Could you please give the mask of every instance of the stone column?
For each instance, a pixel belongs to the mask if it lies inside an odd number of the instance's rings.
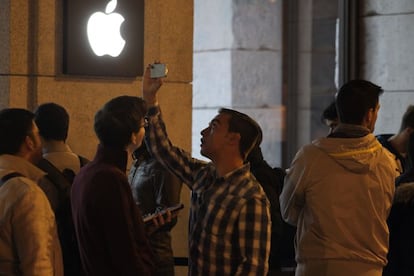
[[[381,107],[378,116],[375,133],[398,133],[402,117],[408,105],[414,104],[414,80],[413,76],[414,68],[414,31],[413,27],[414,21],[414,2],[401,0],[390,1],[384,0],[370,0],[368,1],[363,1],[362,9],[361,28],[361,34],[360,39],[363,46],[361,50],[361,77],[371,81],[381,86],[386,91],[380,98]]]
[[[228,107],[248,114],[259,122],[263,130],[264,136],[262,147],[265,159],[273,166],[280,165],[281,159],[281,146],[284,123],[284,109],[282,105],[281,63],[282,53],[281,49],[282,32],[281,1],[265,1],[235,0],[231,1],[211,0],[207,1],[197,0],[194,3],[195,19],[194,24],[193,103],[193,154],[199,157],[200,132],[216,114],[219,107]]]

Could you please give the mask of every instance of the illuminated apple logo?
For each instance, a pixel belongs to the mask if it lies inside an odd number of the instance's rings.
[[[117,13],[113,13],[117,5],[117,0],[112,0],[106,5],[105,13],[101,12],[96,12],[92,14],[89,18],[87,25],[87,35],[89,43],[94,53],[98,56],[108,55],[113,57],[117,57],[122,51],[125,45],[125,41],[122,37],[120,31],[120,27],[124,20],[124,18],[121,14]]]

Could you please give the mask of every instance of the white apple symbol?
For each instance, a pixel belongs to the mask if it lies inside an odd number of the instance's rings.
[[[117,0],[112,0],[106,5],[105,13],[101,12],[96,12],[92,14],[89,18],[87,25],[87,35],[89,43],[94,53],[98,56],[109,55],[113,57],[117,57],[122,51],[125,45],[125,41],[122,37],[120,33],[120,27],[124,20],[124,18],[121,14],[117,13],[112,13],[115,9],[117,4]]]

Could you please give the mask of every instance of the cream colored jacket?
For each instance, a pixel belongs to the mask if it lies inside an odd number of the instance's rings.
[[[36,183],[45,173],[24,159],[10,155],[0,155],[0,178],[11,172],[18,172],[25,176],[12,178],[0,187],[0,275],[34,275],[39,276],[56,275],[60,276],[63,275],[63,268],[61,251],[57,233],[54,215],[48,200],[43,192]]]
[[[337,261],[349,261],[349,267],[353,262],[371,264],[381,271],[387,261],[388,239],[389,233],[386,221],[391,207],[394,191],[394,180],[398,174],[397,165],[391,155],[376,139],[371,133],[361,138],[322,138],[315,141],[299,150],[286,176],[283,190],[280,197],[280,201],[282,216],[287,222],[297,226],[296,245],[296,259],[299,264],[305,264],[312,261],[321,262],[332,260]]]

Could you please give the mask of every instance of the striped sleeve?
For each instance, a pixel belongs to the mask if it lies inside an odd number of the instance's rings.
[[[146,128],[145,141],[151,152],[162,165],[178,177],[191,188],[195,181],[193,177],[206,163],[192,158],[190,153],[188,153],[181,149],[172,145],[167,133],[165,124],[164,124],[159,107],[155,107],[149,112],[150,116],[148,118],[148,127]]]
[[[254,198],[246,202],[248,203],[241,209],[239,220],[238,228],[240,240],[240,251],[243,261],[238,268],[236,275],[267,275],[268,267],[268,260],[270,252],[270,246],[271,224],[269,206],[268,202],[262,199]]]

